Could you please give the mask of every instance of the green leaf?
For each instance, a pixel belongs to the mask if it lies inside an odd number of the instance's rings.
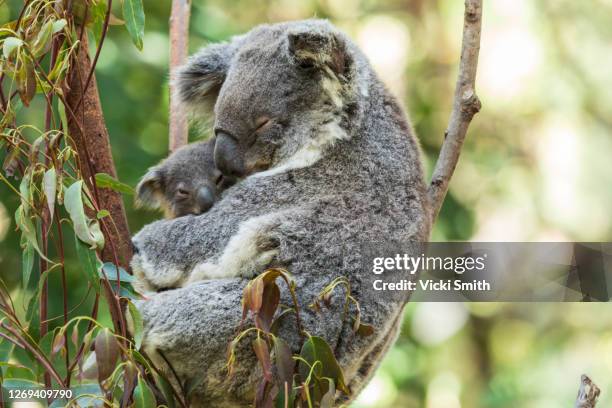
[[[34,249],[31,243],[26,240],[22,234],[21,242],[22,254],[22,286],[24,290],[28,287],[28,282],[29,282],[34,263]]]
[[[99,292],[100,288],[99,270],[101,269],[102,265],[101,261],[99,260],[95,251],[79,240],[75,234],[75,241],[77,256],[82,269],[85,273],[87,278],[97,292]]]
[[[16,225],[22,232],[22,242],[27,241],[38,253],[42,257],[49,262],[51,262],[41,251],[38,245],[36,229],[30,218],[24,214],[23,205],[20,205],[17,210],[15,214]]]
[[[120,348],[118,343],[111,331],[107,328],[105,328],[98,333],[95,342],[95,347],[96,361],[98,369],[98,380],[101,382],[108,378],[113,372],[120,354]]]
[[[15,174],[15,170],[17,170],[19,163],[18,158],[20,153],[20,149],[16,146],[15,147],[7,146],[8,154],[6,154],[2,167],[2,169],[6,174],[7,177],[11,177]],[[4,125],[0,125],[0,129],[5,127]]]
[[[17,77],[17,87],[19,94],[21,100],[25,106],[29,106],[29,104],[36,92],[37,86],[34,64],[30,58],[25,55],[21,62]]]
[[[64,205],[73,223],[74,230],[79,239],[90,245],[92,249],[102,249],[104,246],[104,237],[101,232],[99,224],[97,220],[90,220],[86,217],[83,204],[82,195],[83,180],[79,180],[74,183],[65,191],[64,200]]]
[[[104,263],[100,272],[100,278],[104,278],[102,270],[106,276],[110,281],[115,281],[116,283],[117,277],[117,269],[119,272],[119,278],[120,282],[132,283],[136,281],[136,278],[128,273],[123,267],[118,267],[114,264],[110,262]]]
[[[171,384],[163,377],[159,375],[154,375],[159,388],[162,392],[166,400],[167,408],[174,408],[176,407],[174,394],[172,388]]]
[[[144,329],[142,316],[136,307],[132,302],[128,302],[128,311],[132,320],[133,324],[133,333],[135,345],[135,349],[139,350],[141,346],[143,337],[143,329]]]
[[[286,342],[282,339],[278,337],[273,338],[274,343],[273,347],[275,367],[277,372],[278,382],[278,389],[279,389],[276,401],[276,407],[292,407],[294,404],[295,393],[293,387],[293,375],[296,362],[293,358],[292,351]],[[287,404],[285,404],[285,399],[288,399]]]
[[[48,52],[50,46],[51,40],[53,33],[53,27],[54,23],[52,20],[48,20],[42,27],[39,32],[31,46],[31,51],[33,55],[37,58]]]
[[[274,337],[274,344],[273,346],[275,365],[279,382],[279,392],[283,392],[284,387],[284,383],[288,383],[288,388],[291,389],[293,382],[293,375],[296,362],[295,361],[291,350],[287,343],[282,339],[278,337]]]
[[[21,201],[21,205],[23,209],[24,214],[29,214],[30,208],[30,203],[31,197],[30,190],[31,192],[30,185],[32,177],[32,173],[28,170],[24,175],[20,184],[19,189]]]
[[[139,374],[138,379],[138,383],[135,389],[133,394],[134,408],[148,408],[156,406],[156,401],[153,393],[142,377]]]
[[[3,47],[3,54],[6,59],[10,59],[11,55],[15,50],[23,45],[23,41],[20,39],[16,37],[9,37],[5,39],[4,38]]]
[[[107,210],[104,209],[97,212],[96,217],[98,219],[101,219],[110,215],[110,212]]]
[[[104,397],[100,386],[96,383],[83,383],[85,384],[71,385],[71,389],[73,393],[71,401],[76,400],[79,407],[101,407],[105,406],[102,401]],[[75,404],[68,405],[68,401],[65,399],[56,399],[48,408],[62,408],[68,406],[78,406]]]
[[[58,32],[64,28],[67,24],[67,22],[65,19],[61,19],[53,22],[53,31],[52,29],[53,34],[57,33]]]
[[[45,172],[43,178],[43,190],[45,195],[50,216],[50,222],[52,221],[54,213],[54,209],[57,190],[57,178],[56,171],[54,167],[52,167]]]
[[[7,378],[2,380],[2,388],[6,390],[9,389],[30,389],[43,388],[44,384],[39,383],[32,381],[24,379],[14,378]]]
[[[99,43],[101,39],[103,30],[107,7],[106,1],[98,1],[93,4],[90,7],[91,18],[92,32],[97,43]]]
[[[97,173],[95,176],[96,185],[101,188],[108,188],[113,190],[119,192],[127,194],[134,194],[133,188],[128,185],[121,182],[109,175],[105,173]]]
[[[314,373],[316,377],[320,379],[325,378],[331,378],[337,386],[338,389],[348,395],[350,392],[345,383],[343,373],[334,355],[332,350],[325,340],[320,337],[314,336],[310,336],[303,346],[300,355],[308,364],[306,364],[301,360],[299,364],[299,372],[303,381],[307,378],[312,367],[314,367]]]
[[[124,17],[126,27],[131,37],[133,42],[140,51],[143,47],[143,42],[145,19],[142,0],[123,0],[123,19]]]

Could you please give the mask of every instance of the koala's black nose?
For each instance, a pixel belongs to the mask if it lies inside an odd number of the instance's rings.
[[[224,175],[234,177],[240,177],[244,175],[244,158],[238,142],[236,138],[225,132],[217,130],[216,133],[216,139],[214,153],[214,157],[215,165]]]
[[[199,208],[202,213],[207,211],[211,208],[214,203],[214,195],[209,187],[202,187],[197,191],[196,200],[197,204]]]
[[[135,255],[139,253],[139,249],[138,248],[133,241],[132,239],[130,242],[131,244],[131,248],[134,256]]]

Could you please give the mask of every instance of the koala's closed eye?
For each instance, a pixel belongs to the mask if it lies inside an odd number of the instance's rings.
[[[272,124],[272,119],[271,119],[267,117],[262,117],[257,120],[255,126],[256,124],[255,132],[259,132],[264,131],[269,128]]]

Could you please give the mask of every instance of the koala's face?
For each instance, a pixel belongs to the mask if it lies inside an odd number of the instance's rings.
[[[150,169],[137,186],[137,204],[151,208],[162,208],[169,219],[189,214],[201,214],[211,208],[221,192],[232,184],[231,180],[223,175],[215,166],[213,157],[215,140],[193,143],[179,149],[164,160],[158,165]]]
[[[327,22],[312,20],[258,27],[245,35],[234,38],[231,42],[207,47],[191,58],[187,64],[177,72],[176,82],[179,98],[199,114],[205,114],[206,107],[214,106],[214,128],[217,141],[214,154],[215,164],[225,176],[242,177],[276,166],[294,155],[309,141],[315,140],[327,124],[340,122],[347,109],[344,92],[350,78],[352,61],[343,37]]]

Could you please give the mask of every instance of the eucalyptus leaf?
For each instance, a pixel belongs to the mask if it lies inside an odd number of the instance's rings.
[[[15,216],[16,224],[22,232],[22,243],[24,239],[36,250],[41,257],[49,262],[51,262],[41,251],[39,246],[37,237],[36,228],[29,217],[24,214],[23,205],[20,205],[16,211]]]
[[[105,173],[97,173],[95,176],[96,186],[103,188],[108,188],[118,192],[129,194],[134,194],[133,188],[128,185],[121,182],[109,175]]]
[[[136,307],[132,302],[128,302],[128,311],[132,320],[133,326],[133,333],[136,350],[140,349],[142,343],[144,326],[143,325],[143,319],[140,313]]]
[[[46,199],[50,217],[50,223],[53,219],[55,202],[57,190],[57,177],[55,168],[52,167],[44,173],[43,180],[43,189]]]
[[[35,57],[39,57],[48,52],[51,40],[53,33],[53,20],[48,20],[42,27],[38,33],[35,39],[30,48],[32,53]]]
[[[99,292],[100,288],[99,270],[101,269],[102,265],[101,261],[98,258],[96,252],[85,244],[75,235],[75,242],[77,255],[80,265],[88,280],[96,291]]]
[[[154,375],[159,388],[162,392],[166,400],[166,404],[168,408],[175,408],[176,406],[175,399],[171,384],[163,377],[159,375]]]
[[[153,393],[150,388],[146,383],[144,379],[139,375],[138,378],[138,383],[135,389],[133,394],[134,408],[148,408],[156,406],[156,401]]]
[[[139,50],[142,50],[143,46],[144,27],[145,23],[145,17],[142,0],[123,0],[123,16],[126,28],[131,36],[133,42]]]
[[[3,54],[6,59],[10,59],[10,58],[12,54],[15,50],[23,45],[23,41],[20,39],[16,37],[9,37],[5,39],[4,38],[3,47]]]
[[[24,290],[28,287],[28,283],[30,279],[32,268],[33,270],[35,252],[32,244],[22,235],[21,239],[22,257],[22,287]]]
[[[32,389],[43,388],[44,384],[25,379],[15,378],[5,378],[2,382],[2,388],[6,390],[7,389],[18,389],[22,390],[27,389]]]
[[[98,333],[95,342],[95,349],[96,361],[98,369],[98,380],[101,382],[108,378],[114,371],[118,359],[120,355],[120,347],[115,337],[108,328],[105,328]]]
[[[67,25],[67,21],[64,19],[60,19],[53,22],[52,29],[53,34],[54,34],[60,31]]]
[[[104,237],[101,232],[99,224],[97,220],[90,220],[86,217],[82,197],[83,180],[78,180],[66,189],[64,196],[64,205],[73,223],[74,230],[79,239],[88,244],[93,249],[102,249],[104,246]]]
[[[21,100],[25,106],[28,106],[35,94],[37,89],[37,83],[33,61],[28,57],[23,57],[21,62],[17,77],[17,88]]]
[[[325,378],[331,378],[337,386],[338,389],[348,395],[349,390],[345,383],[343,372],[336,359],[331,348],[325,340],[320,337],[314,336],[310,336],[303,346],[300,355],[308,364],[306,364],[301,360],[299,364],[299,372],[303,381],[307,378],[312,367],[314,367],[314,373],[316,377],[320,379]]]
[[[119,280],[122,282],[132,283],[136,281],[136,278],[128,273],[125,269],[110,262],[104,263],[100,272],[100,278],[104,277],[102,270],[106,276],[110,281],[115,281],[116,283],[117,277],[117,270],[119,273]]]

